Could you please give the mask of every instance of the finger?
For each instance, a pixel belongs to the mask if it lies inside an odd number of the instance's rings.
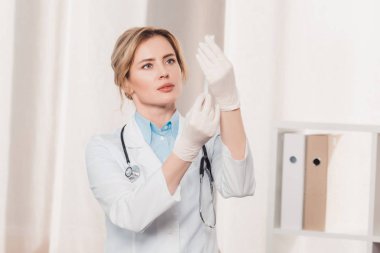
[[[211,94],[209,92],[210,96],[211,103],[212,111],[211,109],[212,113],[214,112],[215,104],[216,104],[215,101],[215,97]]]
[[[214,66],[214,62],[210,60],[210,59],[199,47],[197,53],[200,57],[201,60],[202,58],[202,60],[207,67],[210,68],[213,66]]]
[[[209,93],[208,92],[205,96],[203,108],[204,113],[207,115],[209,115],[210,111],[211,109],[212,111],[212,102],[211,97]]]
[[[219,126],[220,120],[220,108],[219,104],[217,104],[215,105],[214,114],[214,118],[212,122],[214,127],[217,128],[218,124]]]
[[[213,65],[214,64],[212,60],[209,56],[206,55],[205,51],[203,51],[199,46],[197,52],[199,56],[202,56],[202,59],[210,65]]]
[[[214,97],[211,94],[210,96],[211,104],[211,108],[209,114],[209,118],[211,122],[212,122],[215,116],[215,106],[216,106]]]
[[[208,47],[216,57],[220,57],[225,55],[224,54],[221,48],[215,43],[214,39],[208,38],[206,40],[205,38],[206,44],[207,42]]]
[[[210,111],[208,117],[209,115],[209,119],[212,123],[213,121],[215,116],[215,112],[214,107],[216,106],[212,107]]]
[[[202,109],[205,99],[205,94],[203,93],[201,93],[196,99],[193,105],[192,110],[199,111],[199,112],[203,110]]]
[[[210,46],[208,42],[204,43],[200,42],[202,43],[199,43],[199,49],[208,57],[210,61],[215,61],[216,58],[217,60],[218,55],[214,53]]]
[[[208,71],[208,69],[203,59],[197,54],[196,53],[196,58],[204,74],[205,72],[205,75]]]

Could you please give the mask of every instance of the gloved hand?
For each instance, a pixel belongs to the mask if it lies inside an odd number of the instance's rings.
[[[213,36],[205,36],[205,42],[199,42],[198,52],[196,57],[201,68],[209,84],[209,92],[214,96],[216,101],[220,106],[220,111],[230,111],[236,109],[240,107],[240,103],[237,90],[235,83],[235,79],[234,75],[233,66],[215,42]]]
[[[210,95],[202,93],[202,94],[198,96],[194,104],[186,116],[185,123],[180,137],[173,148],[173,152],[181,159],[185,161],[193,161],[197,156],[199,152],[202,147],[216,132],[218,128],[220,119],[220,111],[219,106],[214,104]]]

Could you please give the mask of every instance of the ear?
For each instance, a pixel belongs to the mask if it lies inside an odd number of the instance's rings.
[[[132,99],[132,95],[134,92],[132,85],[129,81],[130,80],[126,79],[125,80],[123,84],[122,89],[127,98],[128,98]]]

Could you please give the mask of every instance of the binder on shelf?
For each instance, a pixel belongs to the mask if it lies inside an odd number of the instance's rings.
[[[295,133],[284,133],[283,151],[282,172],[281,210],[281,229],[302,230],[303,218],[303,209],[304,187],[305,163],[305,137],[303,134]]]
[[[306,161],[305,184],[304,213],[304,219],[303,228],[308,230],[325,231],[326,209],[327,183],[328,155],[328,135],[308,135],[306,138]]]

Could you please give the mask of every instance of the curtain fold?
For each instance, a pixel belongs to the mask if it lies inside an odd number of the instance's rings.
[[[62,75],[62,61],[65,32],[62,28],[65,12],[65,2],[55,1],[32,1],[16,0],[14,10],[14,25],[13,66],[11,85],[11,109],[9,121],[10,126],[8,135],[10,139],[8,162],[7,185],[5,203],[5,222],[4,226],[5,234],[5,252],[48,252],[52,211],[51,205],[53,198],[56,168],[55,163],[57,153],[56,140],[60,115],[59,110],[62,90],[65,84],[60,82]]]

